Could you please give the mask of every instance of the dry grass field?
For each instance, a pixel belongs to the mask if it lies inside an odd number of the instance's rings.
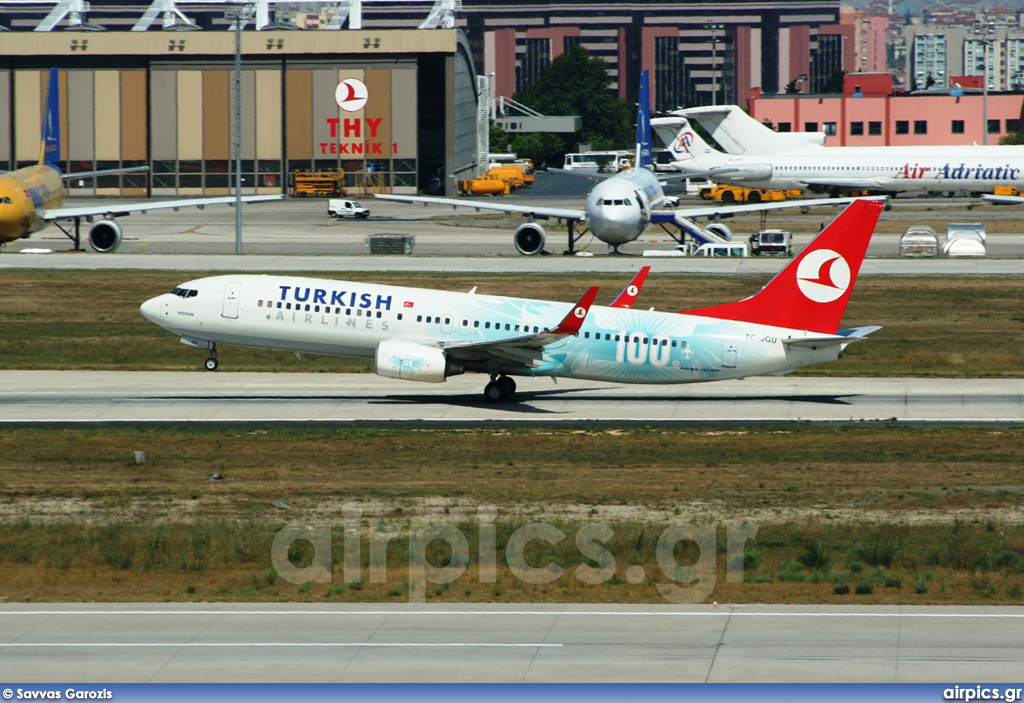
[[[292,429],[212,429],[7,430],[0,439],[0,565],[4,570],[0,597],[9,600],[377,600],[664,602],[657,586],[686,580],[678,569],[696,563],[718,566],[708,598],[724,602],[1019,603],[1024,587],[1024,429],[933,429],[785,426],[744,429],[451,431]],[[274,535],[287,524],[331,527],[333,575],[326,583],[290,584],[273,568],[270,556]],[[466,538],[469,551],[463,558],[437,540],[424,552],[430,565],[454,570],[457,580],[418,587],[409,569],[410,539],[434,524],[454,525]],[[534,540],[525,554],[529,566],[555,565],[565,571],[548,583],[532,584],[516,576],[504,562],[513,533],[534,522],[553,526],[567,536],[555,544]],[[601,540],[614,563],[602,582],[593,586],[578,576],[578,566],[599,566],[574,540],[582,525],[608,525],[612,536]],[[657,544],[668,528],[690,525],[714,531],[714,559],[684,541],[674,551],[675,568],[658,561]],[[479,577],[480,512],[487,503],[495,506],[496,583]],[[353,534],[361,542],[359,580],[346,583],[341,568]],[[367,562],[373,542],[386,545],[386,577],[374,583]],[[731,554],[728,550],[729,531],[745,525],[757,535]],[[307,541],[293,544],[292,561],[301,567],[311,561]],[[747,566],[742,583],[729,583],[724,574],[738,560]],[[627,576],[632,565],[644,569],[638,583]],[[132,462],[136,450],[147,451],[146,464]]]

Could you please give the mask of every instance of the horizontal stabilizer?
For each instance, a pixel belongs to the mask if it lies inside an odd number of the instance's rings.
[[[814,349],[839,344],[845,344],[855,340],[836,335],[838,336],[792,337],[783,339],[782,343],[787,346],[809,348]]]
[[[811,337],[791,337],[782,340],[783,344],[789,346],[812,348],[818,348],[838,344],[846,344],[862,340],[868,335],[881,329],[881,326],[864,326],[860,327],[839,330],[836,335],[819,335]]]
[[[882,329],[882,326],[865,326],[838,330],[837,334],[845,337],[852,341],[859,339],[862,339],[868,335]]]

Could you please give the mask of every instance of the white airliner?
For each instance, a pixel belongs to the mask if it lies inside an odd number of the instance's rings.
[[[823,131],[811,132],[776,132],[748,115],[742,108],[736,105],[722,105],[680,109],[669,113],[670,115],[685,117],[694,123],[699,124],[723,152],[730,154],[791,152],[799,149],[824,147],[826,135]]]
[[[114,252],[121,243],[122,230],[115,217],[148,210],[235,203],[235,196],[130,203],[112,202],[98,206],[62,207],[65,197],[64,180],[145,170],[149,167],[104,170],[63,174],[55,163],[60,159],[60,126],[57,69],[50,69],[42,145],[39,164],[8,172],[0,172],[0,244],[26,237],[53,223],[73,241],[76,250],[81,247],[80,225],[83,218],[90,222],[95,218],[101,218],[89,228],[88,240],[93,250],[102,253]],[[284,195],[244,196],[242,202],[256,202],[281,199]],[[74,224],[71,232],[60,225],[62,221]]]
[[[637,310],[632,307],[647,270],[641,271],[608,308],[593,305],[599,289],[592,287],[576,304],[466,293],[279,275],[221,275],[189,281],[141,304],[142,315],[178,336],[184,343],[209,350],[206,369],[217,369],[217,344],[374,359],[376,373],[385,377],[435,383],[468,371],[489,374],[484,397],[495,402],[510,398],[517,388],[512,376],[568,377],[628,383],[688,383],[780,373],[839,358],[847,347],[879,327],[840,328],[840,323],[882,206],[880,201],[862,199],[852,203],[756,295],[737,302],[679,313]]]
[[[723,205],[686,208],[658,213],[658,208],[675,206],[676,200],[667,198],[662,187],[664,181],[686,177],[690,175],[656,174],[653,167],[648,72],[644,70],[641,75],[637,123],[636,153],[634,167],[614,174],[575,174],[601,181],[589,192],[583,209],[559,208],[534,205],[518,205],[476,200],[423,196],[375,195],[378,199],[425,204],[438,204],[522,214],[530,218],[514,234],[515,247],[522,254],[531,255],[543,253],[547,232],[535,219],[560,219],[568,222],[568,251],[572,253],[575,241],[581,236],[575,233],[575,222],[581,222],[599,240],[611,245],[614,250],[640,236],[654,219],[669,223],[676,217],[691,219],[725,214],[814,205],[835,205],[838,201],[825,199],[767,203],[752,205]]]
[[[1013,186],[1024,189],[1024,146],[913,146],[829,147],[806,143],[786,147],[786,141],[777,140],[778,135],[749,117],[749,129],[731,131],[729,141],[739,153],[729,154],[715,149],[703,139],[687,117],[677,112],[673,116],[652,120],[652,126],[665,141],[675,158],[672,164],[684,172],[708,173],[717,182],[777,190],[804,189],[819,193],[842,193],[854,191],[894,195],[901,192],[991,192],[995,186]],[[759,132],[767,134],[763,140],[750,136]]]

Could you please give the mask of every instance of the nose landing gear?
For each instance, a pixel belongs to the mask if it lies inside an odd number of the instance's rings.
[[[485,397],[489,402],[496,403],[508,400],[513,396],[516,390],[516,384],[514,380],[508,376],[495,374],[491,376],[491,380],[486,386],[484,390]]]
[[[205,369],[209,371],[216,371],[218,367],[218,362],[217,357],[216,346],[212,345],[210,349],[210,355],[204,363]]]

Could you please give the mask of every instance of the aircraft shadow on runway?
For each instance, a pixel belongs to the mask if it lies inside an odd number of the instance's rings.
[[[526,405],[532,400],[543,400],[549,397],[559,397],[569,400],[573,399],[570,394],[596,389],[585,389],[575,388],[570,390],[555,389],[544,391],[518,391],[513,403],[494,404],[483,399],[476,394],[446,396],[390,395],[382,399],[367,401],[371,404],[381,405],[392,404],[443,404],[477,408],[495,408],[520,412],[556,412],[539,410]],[[638,403],[665,402],[772,402],[793,402],[845,406],[850,406],[854,404],[850,399],[858,397],[854,394],[838,395],[821,394],[817,395],[708,396],[691,397],[674,395],[644,396],[588,395],[578,399],[593,403],[611,403],[634,402]]]
[[[709,403],[764,402],[805,403],[824,405],[851,406],[860,394],[756,395],[743,396],[737,395],[717,396],[653,395],[621,396],[617,395],[593,395],[589,392],[604,390],[583,388],[557,389],[536,391],[518,391],[513,402],[494,404],[482,398],[480,394],[440,395],[421,395],[409,394],[372,397],[350,394],[312,395],[213,395],[191,396],[187,395],[145,396],[138,399],[163,401],[254,402],[284,403],[337,402],[364,402],[370,405],[444,405],[483,409],[497,409],[519,413],[540,414],[566,414],[560,411],[537,408],[529,405],[529,401],[553,398],[575,399],[571,395],[585,392],[589,394],[578,399],[593,403],[626,403],[705,402]]]

